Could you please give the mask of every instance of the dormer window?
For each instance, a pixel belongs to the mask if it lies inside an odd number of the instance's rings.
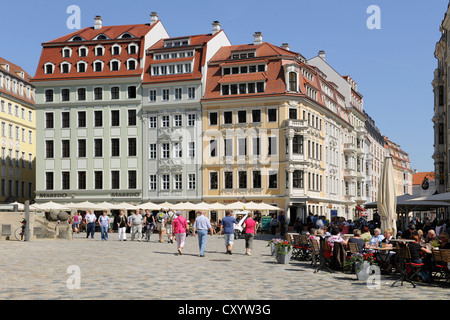
[[[285,70],[286,88],[287,91],[292,92],[298,92],[299,90],[299,85],[298,87],[300,69],[298,65],[294,64],[284,65]]]
[[[190,38],[186,39],[169,40],[165,41],[164,46],[167,47],[173,47],[188,46],[190,43]]]
[[[110,62],[110,70],[113,71],[119,71],[120,69],[120,61],[116,59]]]
[[[128,33],[124,33],[124,34],[119,37],[119,38],[124,39],[128,39],[134,37],[132,35]]]
[[[62,50],[62,54],[63,58],[70,58],[72,54],[72,49],[70,48],[65,48]]]
[[[135,44],[130,44],[128,47],[128,52],[130,55],[137,54],[137,52],[138,46]]]
[[[111,51],[112,55],[120,55],[121,53],[121,49],[122,49],[120,45],[116,44],[112,46]]]
[[[252,58],[256,57],[256,52],[235,52],[231,54],[231,59],[243,59]]]
[[[103,70],[104,62],[100,61],[101,60],[96,60],[94,63],[94,72],[102,72]]]
[[[74,42],[83,41],[84,39],[83,38],[79,36],[74,36],[76,37],[73,37],[71,41]]]
[[[129,59],[127,62],[127,69],[130,70],[136,70],[137,66],[137,60],[133,59]]]
[[[103,56],[104,54],[105,48],[102,46],[96,46],[95,49],[95,55],[98,56]]]
[[[97,40],[107,40],[108,38],[104,35],[102,34],[98,36],[94,39]]]
[[[44,66],[45,74],[53,74],[54,72],[54,64],[52,63],[46,63]]]
[[[88,51],[87,47],[81,47],[78,49],[79,57],[87,57],[88,53]]]
[[[62,62],[60,66],[61,72],[61,73],[66,74],[70,72],[70,68],[71,64],[67,62],[63,62],[63,64]]]
[[[80,73],[85,73],[87,70],[87,63],[85,62],[81,61],[77,63],[77,71]]]

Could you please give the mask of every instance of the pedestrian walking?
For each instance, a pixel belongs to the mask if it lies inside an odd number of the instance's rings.
[[[92,209],[90,211],[86,213],[85,217],[86,221],[86,226],[87,234],[86,238],[88,238],[90,234],[92,239],[93,237],[94,239],[95,229],[95,223],[97,219],[97,218]]]
[[[285,239],[286,230],[287,222],[285,215],[285,214],[282,210],[278,218],[280,229],[280,238]]]
[[[141,212],[142,210],[137,211],[139,212],[134,212],[130,219],[129,225],[131,229],[131,241],[133,241],[137,236],[138,242],[141,242],[142,234],[142,230],[143,218]]]
[[[173,221],[175,218],[175,214],[170,208],[165,219],[165,225],[166,231],[168,238],[168,243],[173,243]]]
[[[226,216],[222,219],[220,233],[225,235],[225,242],[226,254],[232,254],[232,248],[234,241],[234,225],[238,223],[236,219],[232,216],[231,215],[231,211],[226,211]]]
[[[104,241],[108,240],[108,236],[109,226],[111,220],[110,219],[107,215],[107,211],[103,211],[103,215],[99,217],[98,221],[100,225],[101,235],[101,240]]]
[[[156,218],[156,222],[157,228],[159,235],[159,242],[164,243],[164,234],[166,233],[165,222],[167,215],[162,207],[160,211],[157,215]]]
[[[245,241],[246,255],[251,255],[251,251],[253,248],[253,240],[255,235],[257,231],[257,223],[252,218],[252,214],[250,213],[249,212],[248,216],[243,225],[245,232]]]
[[[211,232],[211,234],[213,234],[211,225],[209,220],[206,216],[206,212],[202,211],[198,217],[196,219],[193,226],[193,233],[195,237],[195,231],[197,231],[200,254],[200,257],[205,257],[205,251],[207,239],[208,231],[209,229]]]
[[[146,229],[145,230],[145,238],[147,242],[150,242],[151,235],[153,231],[153,229],[155,222],[154,216],[151,214],[150,210],[147,209],[146,211],[146,215],[144,217],[144,225]]]
[[[116,220],[117,228],[118,226],[118,231],[119,241],[126,241],[126,235],[127,219],[124,215],[124,211],[120,209],[120,213]]]
[[[81,221],[81,217],[78,212],[76,213],[75,213],[72,219],[73,223],[73,232],[75,233],[79,233],[79,225]]]
[[[173,234],[176,240],[178,249],[178,255],[182,255],[182,251],[186,240],[186,235],[188,228],[188,223],[186,218],[182,216],[181,212],[177,210],[176,214],[176,218],[173,221],[172,227],[173,229]]]

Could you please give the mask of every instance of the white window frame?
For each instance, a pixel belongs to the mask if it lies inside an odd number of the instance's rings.
[[[51,63],[52,62],[48,62],[44,64],[44,73],[47,74],[54,74],[55,70],[55,64]],[[51,66],[52,68],[52,72],[50,73],[48,72],[48,68],[46,67]]]

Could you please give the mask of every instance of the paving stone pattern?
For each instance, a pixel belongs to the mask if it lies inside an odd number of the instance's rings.
[[[119,242],[117,234],[111,233],[109,241],[101,241],[97,232],[94,239],[86,239],[84,234],[75,234],[73,240],[35,240],[30,242],[4,241],[0,242],[1,259],[0,268],[0,300],[34,299],[57,300],[129,299],[176,300],[300,300],[308,299],[395,300],[423,299],[441,300],[450,299],[450,286],[417,283],[416,289],[407,283],[394,287],[390,286],[397,277],[382,276],[381,289],[369,289],[365,282],[356,281],[356,275],[350,275],[339,272],[331,274],[322,270],[315,274],[310,262],[293,261],[287,265],[276,264],[275,258],[271,257],[267,241],[271,239],[271,235],[257,235],[254,241],[253,256],[245,255],[245,243],[243,239],[236,240],[233,250],[233,255],[226,255],[223,235],[208,236],[206,257],[199,257],[197,237],[188,236],[183,256],[178,256],[176,244],[159,243],[157,234],[153,235],[150,242],[129,241]],[[80,272],[80,289],[68,288],[76,282],[70,280],[74,273],[67,273],[69,266],[76,266]]]

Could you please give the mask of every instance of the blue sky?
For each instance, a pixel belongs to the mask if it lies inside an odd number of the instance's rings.
[[[326,50],[326,60],[342,75],[350,75],[358,84],[359,91],[364,95],[365,110],[371,116],[382,133],[401,146],[410,156],[412,167],[420,171],[434,171],[433,155],[433,93],[431,83],[437,62],[434,56],[435,43],[440,39],[439,27],[447,8],[448,0],[417,1],[395,0],[318,0],[250,1],[236,0],[220,1],[158,1],[140,0],[124,1],[86,0],[34,1],[25,0],[2,3],[0,25],[2,36],[1,56],[21,66],[31,74],[35,73],[41,50],[41,43],[60,37],[73,31],[67,29],[66,22],[69,17],[65,10],[71,5],[78,5],[81,10],[81,28],[93,26],[95,15],[102,15],[104,25],[149,23],[149,13],[156,11],[171,36],[211,33],[211,23],[218,19],[233,44],[252,43],[254,31],[262,31],[265,41],[278,45],[286,42],[290,44],[291,50],[299,52],[308,59],[316,56],[319,50]],[[369,30],[365,24],[370,15],[366,10],[372,4],[381,8],[381,30]]]

